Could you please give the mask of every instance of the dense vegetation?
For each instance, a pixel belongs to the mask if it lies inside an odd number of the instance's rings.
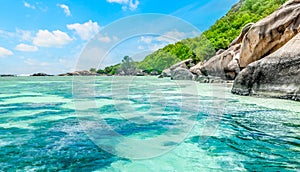
[[[118,69],[120,68],[120,64],[115,65],[106,67],[104,68],[106,69],[101,69],[97,70],[98,75],[99,74],[103,74],[114,75],[116,74]]]
[[[213,56],[217,50],[222,49],[226,49],[231,42],[239,35],[243,27],[247,24],[252,22],[256,22],[261,19],[267,16],[273,12],[288,0],[241,0],[239,3],[232,7],[232,9],[223,17],[216,22],[210,29],[206,31],[201,35],[195,38],[191,38],[183,40],[175,44],[168,45],[162,49],[158,50],[151,54],[146,57],[139,67],[143,69],[151,70],[155,69],[162,70],[169,67],[179,61],[187,59],[192,58],[195,63],[201,61],[206,60]]]
[[[256,22],[261,19],[267,16],[273,12],[288,0],[240,0],[226,15],[217,21],[217,22],[201,35],[195,38],[189,38],[181,41],[174,44],[167,45],[167,46],[154,52],[146,57],[142,62],[136,62],[136,67],[145,71],[148,73],[155,71],[161,72],[163,70],[169,67],[177,62],[190,58],[192,58],[195,63],[211,58],[217,50],[222,49],[226,49],[231,42],[240,34],[240,32],[245,25],[252,22]],[[98,70],[98,73],[115,74],[120,67],[120,64],[108,67],[103,70]]]
[[[209,40],[216,49],[216,50],[221,49],[226,49],[231,42],[239,35],[242,28],[247,24],[252,22],[256,22],[261,19],[269,15],[281,6],[281,5],[288,0],[242,0],[237,4],[223,17],[219,20],[208,30],[203,33],[205,37]]]
[[[149,55],[141,62],[137,64],[137,68],[145,70],[148,73],[155,71],[159,72],[159,73],[166,68],[170,67],[170,64],[174,64],[175,63],[189,58],[193,58],[195,55],[191,49],[187,46],[181,42],[179,42],[175,44],[171,44]]]

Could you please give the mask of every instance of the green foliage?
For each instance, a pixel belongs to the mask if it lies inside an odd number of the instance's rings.
[[[181,42],[177,42],[176,44],[170,44],[162,49],[160,49],[149,55],[141,62],[137,64],[137,68],[145,70],[148,74],[148,72],[156,71],[159,72],[167,68],[176,63],[189,58],[193,58],[195,56],[192,50],[187,46]]]
[[[122,62],[120,66],[120,71],[123,71],[125,75],[130,75],[134,74],[136,69],[135,64],[132,58],[128,56],[125,56],[122,61]]]
[[[97,73],[100,74],[104,74],[115,75],[119,69],[120,68],[120,64],[116,64],[118,65],[110,66],[106,67],[105,69],[101,69],[97,70]]]
[[[207,60],[215,54],[215,50],[213,46],[211,44],[209,40],[207,39],[202,35],[199,36],[195,38],[189,38],[181,41],[185,46],[190,48],[191,51],[192,49],[193,55],[191,58],[192,58],[194,63],[201,62],[199,61]]]
[[[243,27],[247,24],[252,22],[256,22],[261,19],[266,17],[280,7],[286,0],[240,0],[226,15],[217,21],[217,22],[201,35],[195,38],[189,38],[181,41],[174,44],[167,45],[167,46],[154,52],[146,57],[143,61],[139,62],[135,62],[135,66],[139,69],[141,69],[149,73],[156,71],[160,72],[165,69],[178,62],[192,57],[194,64],[204,60],[208,60],[210,58],[214,55],[216,50],[222,49],[226,49],[231,42],[239,35]],[[126,60],[124,58],[122,65],[118,64],[118,65],[108,67],[103,70],[98,70],[97,73],[111,74],[115,74],[120,68],[124,68],[124,65],[130,63]]]
[[[209,40],[216,49],[216,50],[221,49],[226,49],[231,42],[240,34],[240,32],[245,25],[252,22],[256,22],[261,19],[269,15],[281,6],[281,5],[288,0],[243,0],[234,6],[225,16],[220,19],[208,30],[203,33],[205,37]]]
[[[96,68],[91,68],[89,71],[93,73],[96,73],[97,69],[96,71]]]
[[[138,67],[145,70],[149,71],[154,70],[163,70],[180,61],[190,58],[192,58],[194,63],[209,59],[214,55],[216,50],[222,49],[226,49],[231,42],[239,35],[243,27],[247,24],[252,22],[256,22],[261,19],[267,16],[273,12],[285,2],[288,0],[241,0],[239,3],[232,7],[232,9],[223,17],[216,22],[210,29],[206,31],[201,35],[195,38],[191,38],[183,40],[174,44],[168,45],[162,49],[158,50],[151,54],[146,57],[143,61],[139,63]]]

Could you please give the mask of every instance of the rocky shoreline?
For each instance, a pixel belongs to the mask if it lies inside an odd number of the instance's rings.
[[[300,0],[289,0],[272,14],[261,20],[256,23],[249,23],[243,28],[240,34],[229,46],[226,50],[220,50],[209,60],[194,64],[191,58],[178,63],[163,71],[158,78],[169,77],[173,80],[192,80],[203,83],[233,83],[232,93],[245,96],[261,96],[288,99],[300,101]],[[83,70],[85,71],[78,71],[56,75],[59,76],[109,76],[111,75],[98,74],[94,72]],[[134,75],[141,76],[153,75],[144,73],[143,71],[139,71]],[[54,76],[42,73],[38,73],[30,76]],[[2,77],[16,75],[0,75]],[[159,73],[152,73],[157,76]]]
[[[232,93],[247,96],[251,95],[289,99],[300,101],[300,0],[289,0],[282,6],[272,14],[256,23],[249,23],[243,28],[240,34],[230,45],[226,50],[219,50],[215,56],[206,61],[195,64],[186,65],[192,61],[184,61],[173,66],[163,72],[162,76],[168,76],[172,79],[183,80],[194,80],[209,84],[213,77],[217,77],[220,82],[234,82],[232,90]]]

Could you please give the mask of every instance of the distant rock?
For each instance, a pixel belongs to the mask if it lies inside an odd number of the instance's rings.
[[[139,70],[135,72],[137,73],[134,75],[139,76],[146,76],[148,74],[142,70]]]
[[[63,74],[59,74],[58,76],[95,76],[98,74],[96,73],[95,73],[85,70],[81,71],[77,71]]]
[[[289,99],[300,100],[300,39],[300,34],[297,35],[285,45],[274,53],[260,60],[250,64],[245,69],[240,72],[235,81],[233,86],[232,93],[236,94],[245,95],[255,95]]]
[[[167,77],[171,77],[171,72],[170,68],[163,70],[161,76],[160,74],[160,78]]]
[[[29,76],[53,76],[55,75],[51,75],[44,73],[36,73]]]
[[[194,80],[195,76],[187,69],[182,68],[179,68],[175,69],[173,72],[172,70],[171,79],[174,80]]]
[[[0,77],[16,77],[18,75],[8,74],[1,74]]]
[[[149,73],[151,74],[149,75],[155,76],[159,75],[159,72],[157,71],[153,71]]]
[[[181,68],[183,69],[187,69],[191,66],[194,66],[193,62],[192,64],[192,59],[188,59],[177,63],[173,65],[169,68],[162,71],[162,73],[160,77],[170,77],[172,76],[172,72],[176,70],[177,69]]]
[[[240,67],[243,68],[249,64],[258,60],[274,52],[280,48],[286,43],[293,38],[296,34],[300,32],[300,0],[290,0],[273,13],[267,17],[259,21],[253,25],[243,39],[239,63]]]

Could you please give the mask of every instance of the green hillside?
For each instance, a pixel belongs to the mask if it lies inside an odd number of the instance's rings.
[[[146,70],[157,69],[161,70],[169,67],[179,61],[191,58],[196,62],[202,61],[208,59],[214,55],[216,50],[222,49],[226,49],[231,42],[240,34],[240,32],[245,25],[251,22],[256,22],[261,19],[267,16],[279,8],[279,7],[288,0],[241,0],[240,2],[233,6],[229,12],[225,16],[220,19],[212,26],[200,36],[195,38],[191,38],[183,40],[178,43],[169,45],[161,49],[160,49],[149,55],[141,62],[140,68]],[[170,56],[165,56],[166,53]]]
[[[231,42],[238,36],[242,28],[247,24],[251,22],[256,22],[261,19],[269,15],[277,9],[284,3],[288,0],[242,0],[237,4],[223,17],[219,20],[208,30],[203,33],[206,38],[212,43],[216,50],[221,49],[226,49]]]
[[[256,22],[261,19],[267,16],[279,8],[279,7],[288,0],[240,0],[240,2],[233,6],[226,15],[217,21],[217,22],[201,35],[195,38],[189,38],[181,41],[174,44],[167,45],[167,46],[154,52],[146,57],[143,61],[136,63],[136,68],[144,70],[150,72],[154,70],[159,72],[169,67],[177,62],[188,59],[188,58],[192,58],[195,63],[211,58],[217,50],[222,49],[226,49],[231,42],[240,34],[240,32],[245,25],[252,22]],[[114,66],[108,67],[106,69],[98,72],[101,73],[109,72],[109,74],[113,74],[117,71],[118,65]]]

